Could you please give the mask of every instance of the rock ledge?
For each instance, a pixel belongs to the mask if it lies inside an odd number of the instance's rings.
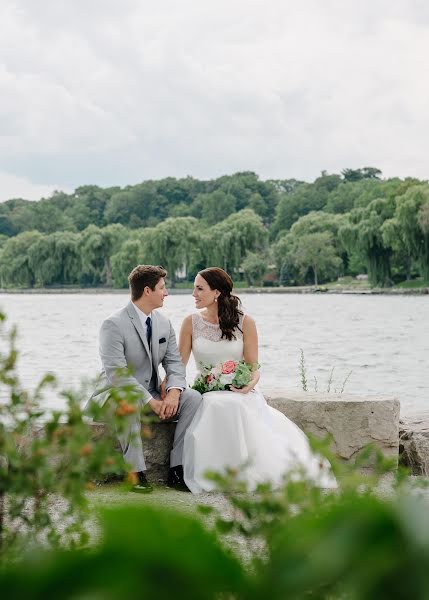
[[[353,461],[358,452],[368,444],[373,443],[388,457],[398,458],[399,446],[399,419],[400,405],[398,400],[392,397],[351,395],[347,394],[332,394],[276,391],[274,390],[266,394],[268,404],[283,413],[307,433],[322,438],[331,433],[333,440],[333,450],[342,460]],[[144,439],[145,455],[149,477],[152,481],[165,482],[168,470],[169,455],[175,428],[175,424],[157,423],[150,425],[150,439]],[[93,422],[94,438],[106,434],[106,425]],[[428,449],[427,458],[424,468],[429,472],[429,428],[427,437],[425,437]]]

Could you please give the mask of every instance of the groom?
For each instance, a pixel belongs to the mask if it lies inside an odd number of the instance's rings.
[[[100,354],[103,368],[100,381],[90,400],[102,406],[109,402],[109,388],[118,384],[117,369],[130,367],[132,375],[118,378],[121,385],[132,385],[140,394],[140,408],[148,404],[161,421],[177,421],[173,445],[170,456],[170,467],[167,485],[181,489],[187,489],[183,477],[182,459],[185,433],[193,418],[202,398],[200,394],[186,385],[185,370],[177,347],[175,333],[169,320],[156,310],[163,306],[164,299],[168,294],[165,282],[166,272],[161,266],[139,265],[133,269],[128,278],[132,300],[123,308],[110,316],[103,322],[100,333]],[[126,426],[118,434],[124,458],[136,475],[137,483],[132,489],[143,492],[152,490],[144,472],[146,468],[141,435],[140,411],[127,416]],[[166,398],[160,400],[160,380],[158,368],[161,362],[166,372]]]

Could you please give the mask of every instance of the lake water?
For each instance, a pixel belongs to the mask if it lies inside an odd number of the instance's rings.
[[[306,295],[298,294],[241,294],[244,309],[256,319],[260,340],[261,386],[267,393],[271,389],[300,389],[300,348],[304,352],[310,389],[314,388],[316,378],[319,391],[325,391],[332,367],[334,370],[331,391],[341,389],[344,380],[352,370],[344,391],[353,393],[393,395],[400,399],[403,414],[429,410],[429,297],[419,296]],[[19,372],[25,385],[32,389],[41,375],[48,371],[54,372],[63,387],[77,387],[82,380],[94,377],[99,372],[98,333],[102,319],[128,302],[128,294],[0,294],[0,309],[6,312],[9,322],[18,325]],[[190,295],[169,295],[162,312],[170,318],[177,332],[184,317],[195,309]],[[46,405],[61,407],[62,401],[56,392],[48,393]],[[187,380],[192,381],[196,365],[190,363]]]

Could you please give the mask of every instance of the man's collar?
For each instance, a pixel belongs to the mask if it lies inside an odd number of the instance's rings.
[[[146,321],[147,317],[151,317],[152,313],[151,311],[149,314],[147,314],[142,310],[133,302],[132,303],[137,312],[137,314],[141,315],[144,317],[144,321]]]

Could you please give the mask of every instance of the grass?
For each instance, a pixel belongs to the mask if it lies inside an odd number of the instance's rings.
[[[399,283],[394,286],[393,287],[397,289],[416,289],[429,287],[429,283],[428,281],[424,281],[421,279],[416,279],[414,280],[407,281],[401,282]]]
[[[204,525],[212,526],[211,516],[206,516],[198,509],[198,505],[205,504],[217,508],[221,507],[224,513],[228,511],[227,502],[223,496],[217,493],[196,495],[171,489],[163,486],[155,486],[152,493],[146,494],[132,492],[119,482],[97,485],[86,493],[89,504],[90,515],[86,524],[86,528],[90,539],[90,547],[100,542],[99,512],[104,509],[119,508],[125,506],[147,506],[180,512],[191,517],[197,517]],[[62,504],[63,500],[59,498],[58,503]]]
[[[364,281],[357,280],[353,277],[349,276],[344,276],[346,277],[342,277],[335,281],[322,284],[322,287],[325,287],[329,289],[334,289],[338,288],[343,289],[370,289],[370,286],[367,280],[362,280]]]
[[[158,507],[173,508],[194,515],[201,515],[197,508],[201,504],[220,505],[224,506],[225,502],[223,495],[219,493],[211,493],[193,494],[172,489],[165,486],[154,486],[153,492],[146,494],[142,494],[130,491],[120,483],[102,484],[87,493],[91,508],[96,509],[106,506],[110,507],[114,506],[129,505],[152,505]]]
[[[148,494],[141,494],[129,491],[121,483],[104,484],[87,493],[93,515],[88,524],[88,528],[92,546],[100,541],[100,531],[97,514],[100,509],[124,506],[149,506],[161,509],[177,511],[187,516],[197,518],[202,524],[210,530],[214,529],[218,510],[224,519],[230,520],[234,518],[234,511],[228,499],[224,494],[217,492],[194,494],[179,491],[162,486],[155,486],[153,492]],[[233,533],[222,537],[229,549],[248,564],[254,554],[249,548],[249,540]],[[213,513],[208,513],[198,507],[210,507],[214,509]]]

